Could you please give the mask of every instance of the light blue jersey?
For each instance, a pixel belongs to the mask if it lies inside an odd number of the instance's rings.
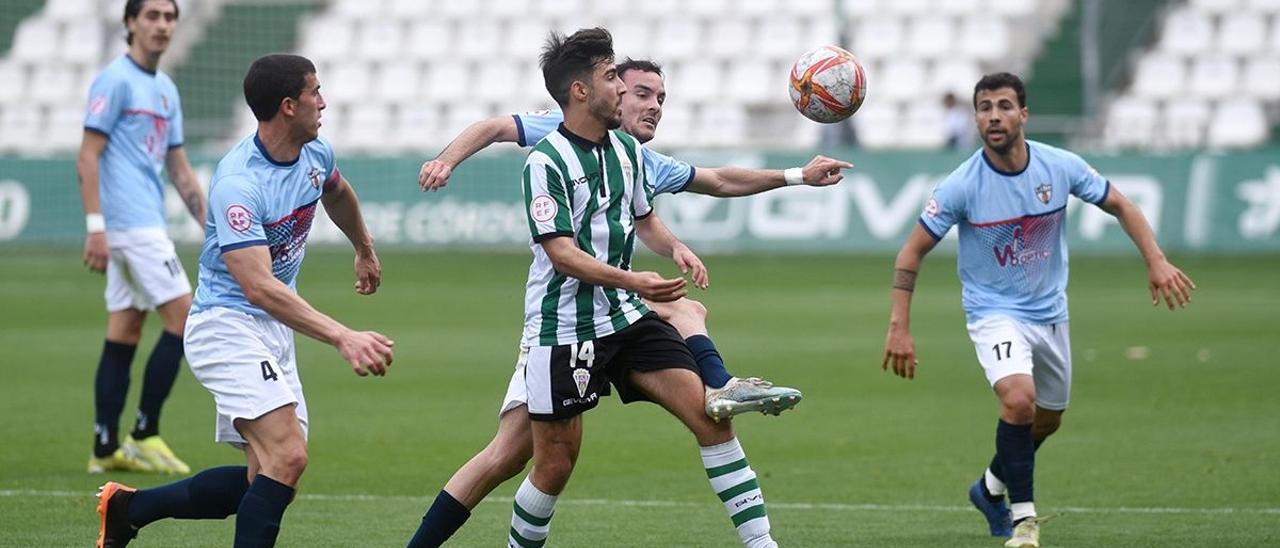
[[[218,164],[210,184],[208,213],[205,225],[206,238],[199,261],[198,285],[193,302],[192,313],[220,306],[259,316],[269,316],[266,312],[249,303],[239,285],[227,268],[221,253],[252,246],[267,246],[271,255],[273,276],[296,291],[296,280],[305,252],[305,245],[321,194],[337,185],[340,176],[331,146],[322,138],[303,145],[299,158],[289,163],[278,162],[270,157],[255,133],[239,142]]]
[[[992,315],[1007,315],[1028,323],[1044,325],[1068,320],[1066,289],[1068,277],[1068,256],[1065,223],[1068,194],[1099,206],[1107,197],[1110,183],[1074,153],[1037,142],[1027,141],[1029,164],[1023,171],[1015,173],[1002,172],[995,168],[980,149],[937,186],[918,222],[936,239],[941,239],[953,225],[959,224],[958,272],[963,288],[963,305],[969,322]]]
[[[139,228],[165,227],[162,172],[168,151],[183,145],[183,120],[178,91],[171,79],[164,73],[147,71],[125,54],[104,68],[91,85],[84,129],[104,134],[108,139],[107,147],[99,159],[99,195],[107,230],[116,231]]]
[[[684,191],[694,178],[696,170],[692,165],[654,151],[646,147],[643,151],[645,167],[648,178],[654,185],[654,194],[669,193],[676,193]],[[533,146],[555,130],[563,121],[563,112],[556,110],[540,111],[513,115],[517,126],[517,143],[523,147]]]

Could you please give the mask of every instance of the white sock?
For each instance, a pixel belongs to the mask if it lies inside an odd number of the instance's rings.
[[[531,482],[527,476],[516,493],[508,542],[509,546],[518,547],[528,547],[541,546],[545,541],[549,532],[549,524],[558,497],[542,493]]]
[[[1032,517],[1036,517],[1036,511],[1033,502],[1023,502],[1019,503],[1011,503],[1011,515],[1012,521],[1016,522],[1024,518]]]
[[[712,487],[722,501],[744,545],[749,548],[768,548],[777,546],[770,535],[770,526],[765,507],[765,502],[754,472],[748,465],[744,451],[735,437],[734,439],[718,445],[700,448],[700,453]]]
[[[984,472],[984,482],[989,493],[994,496],[1003,495],[1007,493],[1007,488],[1004,482],[997,478],[988,468]]]

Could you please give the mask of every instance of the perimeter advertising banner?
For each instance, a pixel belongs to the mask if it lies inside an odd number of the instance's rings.
[[[722,199],[685,193],[660,197],[658,211],[674,232],[700,251],[879,253],[896,250],[913,225],[935,184],[966,158],[968,154],[905,152],[850,152],[834,155],[857,164],[840,185],[824,188],[785,188],[746,198]],[[1086,155],[1087,160],[1144,210],[1166,250],[1272,254],[1280,250],[1280,156],[1275,150],[1224,154]],[[527,224],[523,218],[519,181],[523,156],[512,152],[477,156],[456,170],[448,187],[440,192],[420,193],[415,180],[422,158],[339,158],[339,166],[360,194],[367,221],[380,245],[426,248],[461,247],[518,249],[528,245]],[[0,247],[22,244],[72,244],[82,241],[84,228],[73,158],[41,159],[0,158]],[[1115,219],[1094,207],[1073,199],[1068,211],[1073,253],[1113,252],[1132,248]],[[793,154],[725,153],[682,156],[698,166],[787,167],[806,164],[810,157]],[[181,243],[200,243],[203,229],[188,216],[171,188],[166,202],[171,235]],[[320,214],[311,241],[315,244],[343,243],[342,234]],[[197,170],[206,184],[216,158],[196,158]]]

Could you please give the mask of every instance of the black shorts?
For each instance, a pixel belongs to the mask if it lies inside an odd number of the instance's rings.
[[[697,366],[692,354],[676,329],[653,313],[649,313],[633,324],[613,334],[590,341],[551,347],[530,347],[525,370],[529,415],[532,420],[549,421],[571,418],[595,407],[599,402],[599,398],[610,394],[610,384],[615,388],[624,403],[650,400],[626,379],[630,371],[651,371],[680,368],[697,372]]]

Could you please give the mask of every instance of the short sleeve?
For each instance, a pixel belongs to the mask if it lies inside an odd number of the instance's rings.
[[[335,188],[341,179],[341,174],[336,161],[336,155],[330,142],[323,137],[319,137],[316,142],[320,145],[320,154],[322,162],[323,175],[324,181],[322,187],[323,192],[328,192]]]
[[[180,147],[184,144],[184,124],[183,113],[179,96],[175,90],[173,97],[174,105],[170,115],[167,142],[169,149]]]
[[[1071,183],[1070,193],[1085,201],[1098,205],[1104,202],[1109,192],[1110,182],[1079,156],[1071,154],[1068,163],[1068,171]]]
[[[647,165],[647,157],[648,151],[636,141],[635,146],[635,156],[646,160],[638,163],[634,180],[632,203],[632,210],[636,219],[641,219],[651,214],[653,210],[652,203],[655,191]]]
[[[536,144],[549,134],[557,129],[564,119],[562,112],[557,110],[542,110],[513,115],[517,128],[517,143],[522,147],[527,147]]]
[[[88,104],[83,124],[86,129],[95,131],[104,134],[109,134],[119,119],[127,102],[130,91],[127,82],[114,76],[109,72],[104,72],[95,79],[90,88]]]
[[[954,177],[948,177],[935,188],[919,220],[920,225],[936,240],[941,240],[951,228],[959,221],[965,218],[965,196],[964,187],[959,179]]]
[[[523,185],[527,218],[532,238],[537,243],[553,237],[574,235],[571,217],[572,213],[565,186],[558,171],[549,163],[535,161],[532,157],[526,163],[523,173]]]
[[[654,189],[654,194],[671,193],[676,193],[684,191],[695,177],[695,168],[687,163],[649,149],[643,150],[645,168],[648,178]]]
[[[262,223],[264,217],[261,200],[251,181],[242,175],[234,175],[218,179],[211,184],[209,203],[210,212],[216,232],[217,241],[221,251],[225,252],[258,245],[268,245]]]

